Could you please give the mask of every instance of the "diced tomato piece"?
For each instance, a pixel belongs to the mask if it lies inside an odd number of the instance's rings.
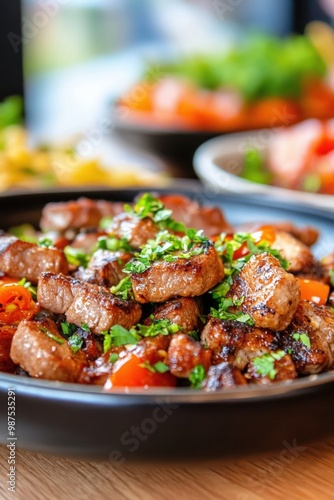
[[[0,286],[0,323],[5,324],[16,324],[25,319],[31,319],[40,309],[38,305],[34,302],[30,293],[25,287],[20,285],[17,283],[8,283]]]
[[[245,241],[240,247],[240,248],[233,252],[233,260],[236,260],[241,258],[244,257],[250,253],[248,247],[247,243]]]
[[[256,244],[266,243],[270,245],[275,241],[276,237],[276,233],[275,228],[269,225],[264,225],[259,228],[259,230],[253,233],[252,234],[253,240],[254,238]]]
[[[143,360],[133,353],[128,353],[124,358],[120,359],[115,363],[113,372],[109,377],[104,385],[104,389],[109,390],[116,387],[142,387],[146,388],[151,387],[175,387],[176,383],[176,378],[168,372],[162,373],[152,372],[147,368],[143,366]]]
[[[327,302],[330,290],[330,286],[321,282],[313,280],[302,279],[298,278],[299,285],[301,293],[301,300],[311,301],[318,305],[325,305]]]

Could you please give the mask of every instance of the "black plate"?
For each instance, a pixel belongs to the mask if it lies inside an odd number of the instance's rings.
[[[17,444],[20,448],[70,456],[109,458],[116,465],[127,459],[188,456],[197,457],[246,452],[277,447],[290,453],[304,442],[331,433],[334,429],[332,418],[334,410],[334,372],[303,378],[289,384],[279,383],[266,387],[251,386],[211,393],[186,389],[160,390],[102,393],[102,388],[37,380],[0,373],[0,428],[1,442],[7,444],[7,388],[16,388],[16,410]],[[211,193],[200,191],[197,183],[191,182],[189,190],[178,190],[204,203],[221,205],[232,223],[255,220],[290,220],[298,224],[314,224],[323,234],[314,250],[319,257],[334,249],[333,216],[320,211],[274,201],[270,204],[264,200],[246,196],[224,195],[216,196]],[[35,194],[0,195],[1,226],[5,227],[24,222],[37,223],[42,206],[47,202],[73,199],[82,195],[97,198],[131,201],[137,190],[102,190],[79,190],[46,192]]]

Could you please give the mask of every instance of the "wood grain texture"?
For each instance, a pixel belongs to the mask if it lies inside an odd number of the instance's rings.
[[[120,466],[107,462],[92,461],[88,462],[17,451],[17,472],[16,493],[8,492],[6,483],[8,468],[7,460],[8,452],[4,446],[0,446],[0,498],[6,500],[15,498],[21,500],[108,500],[168,500],[176,498],[182,500],[258,500],[267,499],[318,500],[334,498],[334,436],[321,442],[309,444],[304,447],[295,446],[291,443],[280,450],[241,458],[226,458],[212,461],[194,462],[125,463]]]

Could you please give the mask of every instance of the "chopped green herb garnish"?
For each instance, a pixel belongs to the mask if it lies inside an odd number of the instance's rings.
[[[32,225],[28,224],[21,224],[23,225],[13,227],[8,230],[9,233],[15,236],[21,240],[24,241],[32,243],[37,243],[38,241],[37,233],[35,229]]]
[[[184,224],[175,221],[172,217],[172,210],[166,209],[161,201],[154,197],[148,193],[146,193],[140,197],[133,210],[128,204],[124,207],[127,212],[134,213],[137,217],[142,218],[149,217],[156,223],[160,230],[164,230],[168,229],[175,232],[185,232],[185,228]]]
[[[81,266],[85,268],[87,267],[88,263],[90,260],[90,255],[84,252],[80,249],[74,248],[70,246],[66,246],[64,249],[64,252],[68,262],[73,265],[78,267]]]
[[[31,282],[26,280],[26,278],[22,278],[18,283],[20,285],[25,287],[31,294],[33,299],[36,300],[37,298],[37,286],[31,284]]]
[[[104,230],[108,230],[112,224],[113,218],[112,216],[103,216],[99,223],[99,227]]]
[[[38,246],[42,247],[46,247],[48,248],[53,246],[53,242],[52,239],[45,237],[38,239]]]
[[[44,327],[40,327],[40,331],[44,333],[50,338],[59,344],[64,344],[64,340],[52,334],[49,330]]]
[[[68,338],[68,342],[71,348],[74,353],[78,352],[82,347],[83,345],[83,340],[79,335],[75,334],[72,335],[72,336]]]
[[[218,318],[222,320],[237,321],[241,323],[244,323],[250,326],[254,325],[254,321],[249,314],[243,314],[240,310],[235,313],[228,310],[232,307],[239,307],[242,303],[245,297],[242,297],[238,299],[226,298],[220,298],[219,305],[218,309],[211,308],[210,313],[212,317]]]
[[[147,369],[152,373],[164,373],[168,371],[169,369],[169,367],[164,363],[160,361],[155,363],[156,364],[151,365],[149,361],[145,361],[145,362],[140,364],[139,366],[142,368],[146,368]]]
[[[132,301],[133,297],[134,299],[132,286],[129,275],[127,277],[120,281],[119,284],[110,288],[111,293],[117,296],[122,298],[123,300],[127,300],[131,299]]]
[[[119,359],[119,355],[116,353],[111,353],[109,358],[109,362],[112,363],[114,363]]]
[[[305,332],[292,332],[291,337],[296,341],[298,341],[305,345],[309,350],[311,348],[311,344],[310,339],[307,333]]]
[[[189,380],[192,388],[201,388],[203,382],[206,377],[205,369],[202,365],[198,365],[192,369],[189,376]]]
[[[83,323],[80,325],[80,327],[81,329],[89,333],[90,333],[90,329],[88,325]]]
[[[97,249],[109,250],[114,252],[119,251],[131,252],[133,249],[129,243],[128,242],[126,238],[119,239],[115,237],[111,236],[102,236],[98,238],[97,243]]]
[[[181,329],[176,323],[171,323],[168,319],[162,320],[156,320],[152,317],[152,322],[149,326],[139,324],[134,327],[138,334],[144,337],[153,337],[159,335],[167,335],[177,333]]]
[[[69,322],[61,322],[60,324],[63,335],[72,335],[77,329],[78,328],[77,325],[68,323]]]
[[[135,258],[126,264],[124,271],[134,274],[140,274],[150,268],[153,262],[160,260],[168,262],[173,262],[179,259],[187,259],[205,252],[211,243],[204,235],[202,231],[198,231],[194,229],[187,229],[185,235],[181,237],[170,233],[166,231],[159,232],[154,240],[149,240],[147,244],[143,246],[141,252],[135,254]]]
[[[110,347],[127,345],[134,344],[138,344],[139,336],[133,332],[128,330],[123,327],[119,325],[113,325],[109,331],[103,332],[104,338],[103,344],[104,352],[106,352],[112,348]]]
[[[278,370],[275,369],[275,362],[280,360],[287,354],[282,350],[273,352],[267,353],[259,357],[255,357],[253,360],[253,365],[255,369],[258,374],[264,377],[269,376],[270,380],[274,380]]]

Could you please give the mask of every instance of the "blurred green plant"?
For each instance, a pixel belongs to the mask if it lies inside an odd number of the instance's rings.
[[[19,96],[10,96],[3,101],[0,105],[0,129],[4,128],[10,125],[18,124],[22,123],[23,107],[23,99]]]

